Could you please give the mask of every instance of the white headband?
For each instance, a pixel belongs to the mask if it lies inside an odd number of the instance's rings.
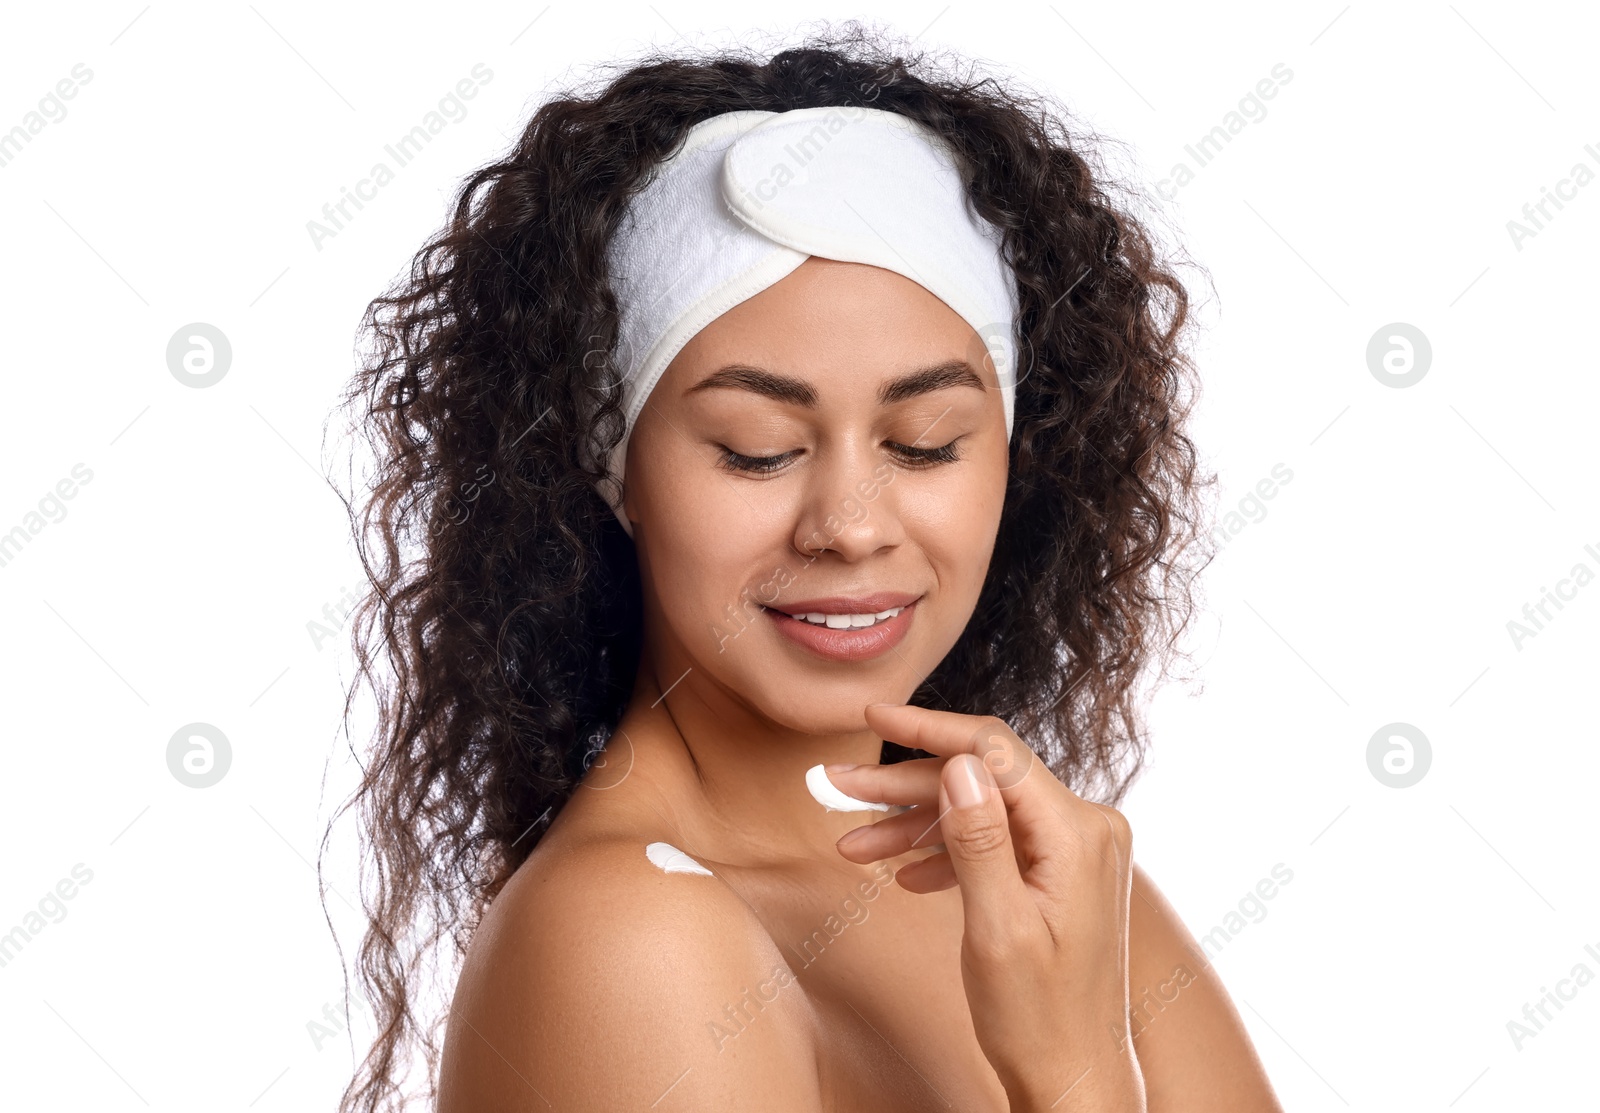
[[[788,275],[810,256],[867,264],[901,274],[933,293],[970,324],[986,345],[1000,384],[1008,440],[1012,434],[1016,359],[1015,321],[1018,305],[1012,273],[1001,255],[1001,232],[970,209],[954,158],[942,138],[918,122],[896,113],[871,108],[821,107],[782,112],[734,111],[707,119],[689,129],[681,149],[660,164],[644,188],[634,195],[607,255],[621,316],[617,361],[622,376],[625,432],[609,459],[611,474],[623,478],[628,438],[649,394],[680,349],[712,320]],[[612,507],[628,535],[633,533],[619,503]]]

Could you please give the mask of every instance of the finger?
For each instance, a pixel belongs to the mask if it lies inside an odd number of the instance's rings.
[[[1042,849],[1051,847],[1055,822],[1083,807],[1083,800],[1059,780],[1005,722],[996,715],[963,715],[904,704],[868,704],[866,721],[884,737],[953,757],[964,752],[980,758],[1011,812],[1011,832],[1033,860]]]
[[[868,725],[885,739],[948,758],[961,753],[973,753],[987,766],[992,777],[1011,802],[1011,790],[1034,773],[1040,762],[1004,721],[995,716],[979,716],[941,711],[909,705],[871,704],[864,709]]]
[[[885,739],[947,757],[959,752],[970,752],[970,735],[984,725],[1000,721],[996,716],[982,716],[935,710],[908,704],[874,703],[865,706],[865,719],[874,731]]]
[[[839,853],[848,860],[863,864],[904,854],[914,849],[921,849],[940,843],[942,838],[937,806],[917,807],[894,817],[856,827],[836,842]]]
[[[1079,826],[1098,821],[1082,799],[1058,779],[1004,721],[995,716],[974,716],[905,705],[872,704],[865,707],[868,722],[881,736],[951,757],[965,752],[982,760],[1011,812],[1012,831],[1022,845],[1029,848],[1029,858],[1048,851],[1056,840],[1058,822],[1064,819]]]
[[[896,871],[894,884],[908,891],[923,894],[945,890],[956,886],[958,882],[949,854],[942,852],[909,864]]]
[[[939,824],[961,893],[968,938],[977,941],[998,941],[1015,935],[1017,929],[1042,918],[1021,875],[1012,842],[1006,802],[982,763],[973,755],[961,754],[948,761],[942,773]]]
[[[894,805],[931,805],[937,803],[940,772],[945,759],[936,757],[908,760],[888,765],[864,764],[848,769],[834,769],[824,766],[824,775],[840,791],[859,800],[882,802]]]

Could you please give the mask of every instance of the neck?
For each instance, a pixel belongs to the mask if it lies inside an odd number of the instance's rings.
[[[882,811],[830,812],[813,798],[805,783],[806,770],[817,764],[839,762],[875,764],[881,760],[882,739],[869,730],[826,734],[804,733],[767,719],[710,682],[696,682],[695,670],[679,679],[680,668],[664,684],[652,661],[642,660],[632,699],[607,752],[622,744],[631,747],[632,775],[640,778],[636,789],[648,791],[660,814],[687,844],[678,849],[725,862],[752,865],[799,858],[841,861],[833,845],[845,832],[886,815]]]

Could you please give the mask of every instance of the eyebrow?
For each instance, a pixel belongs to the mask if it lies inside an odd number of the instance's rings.
[[[690,388],[686,394],[713,389],[742,389],[792,405],[813,409],[819,405],[817,393],[806,380],[747,365],[733,364],[718,370]],[[919,369],[883,384],[878,393],[879,405],[888,405],[953,386],[971,386],[985,391],[985,384],[965,360],[954,359]]]

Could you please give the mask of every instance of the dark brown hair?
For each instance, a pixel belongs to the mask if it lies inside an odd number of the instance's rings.
[[[640,654],[641,594],[634,548],[595,489],[594,444],[607,451],[622,431],[618,392],[607,383],[619,321],[604,254],[630,195],[697,121],[731,111],[860,105],[905,114],[935,130],[958,152],[971,204],[1001,231],[1020,300],[1018,381],[1008,489],[990,571],[965,633],[911,699],[926,707],[1003,717],[1071,788],[1116,804],[1143,763],[1140,678],[1154,661],[1167,662],[1193,608],[1193,562],[1181,559],[1200,540],[1195,449],[1183,430],[1194,396],[1193,370],[1180,342],[1190,310],[1185,291],[1148,230],[1118,203],[1089,136],[1067,128],[1060,106],[849,24],[769,56],[724,49],[699,57],[652,55],[539,107],[510,151],[463,182],[446,226],[416,254],[408,276],[370,304],[361,324],[376,342],[345,401],[377,468],[350,511],[370,589],[355,612],[356,685],[372,689],[379,719],[360,787],[334,818],[359,805],[368,926],[358,970],[379,1034],[342,1099],[344,1113],[399,1106],[419,1047],[430,1085],[436,1080],[439,1018],[417,1016],[413,992],[444,938],[463,954],[480,916],[568,798],[625,709]],[[886,762],[912,753],[886,743]]]

